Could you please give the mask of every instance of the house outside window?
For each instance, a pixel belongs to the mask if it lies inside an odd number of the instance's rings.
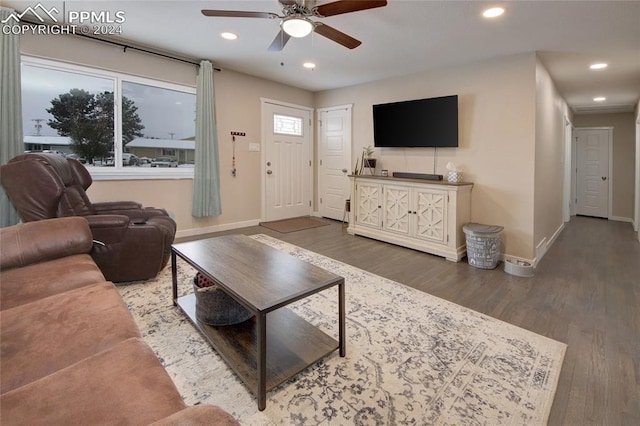
[[[192,177],[195,152],[195,115],[196,101],[195,88],[146,79],[128,75],[27,57],[23,57],[22,66],[23,127],[25,151],[51,152],[82,161],[94,178],[100,179],[137,178]],[[178,168],[152,168],[151,164],[156,158],[168,156],[177,161]]]

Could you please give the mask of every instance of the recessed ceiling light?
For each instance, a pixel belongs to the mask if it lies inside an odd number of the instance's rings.
[[[606,97],[596,97],[592,99],[594,100],[592,101],[598,102],[602,102],[606,100]]]
[[[227,40],[235,40],[239,37],[237,35],[231,32],[223,32],[219,35],[221,35],[221,37]]]
[[[595,63],[591,65],[590,64],[590,69],[595,70],[603,69],[607,67],[609,65],[606,63]]]
[[[483,12],[483,16],[487,18],[494,18],[502,15],[505,11],[505,9],[501,7],[493,7],[495,8],[490,8],[486,10]]]
[[[308,69],[314,69],[316,66],[316,64],[311,62],[305,62],[304,64],[303,62],[303,67],[304,67]]]

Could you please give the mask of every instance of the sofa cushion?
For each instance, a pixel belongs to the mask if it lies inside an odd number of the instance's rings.
[[[49,261],[33,264],[20,268],[5,270],[1,272],[2,288],[0,295],[0,311],[25,304],[69,290],[104,281],[104,276],[89,254],[79,254]]]
[[[114,424],[146,425],[180,411],[186,407],[174,384],[150,348],[140,338],[131,338],[109,349],[34,382],[11,391],[0,396],[0,408],[3,426],[16,425],[60,425],[83,424],[87,425]]]
[[[2,372],[0,379],[0,388],[2,393],[15,389],[105,350],[127,339],[140,336],[136,323],[113,284],[107,282],[103,282],[66,292],[13,308],[2,312],[0,351]]]

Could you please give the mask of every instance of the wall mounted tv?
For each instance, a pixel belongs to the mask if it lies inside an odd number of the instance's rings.
[[[374,147],[458,147],[458,95],[373,105],[374,141]]]

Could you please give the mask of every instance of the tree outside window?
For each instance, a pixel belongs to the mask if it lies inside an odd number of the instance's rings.
[[[48,121],[48,126],[58,131],[58,135],[71,137],[71,148],[74,153],[83,158],[90,164],[94,164],[94,159],[109,157],[113,146],[114,134],[114,97],[113,92],[105,92],[92,94],[85,90],[75,88],[66,93],[62,94],[50,101],[52,106],[46,110],[55,118]],[[143,125],[140,118],[136,112],[137,108],[131,100],[122,97],[122,140],[127,143],[137,136],[142,136]]]

